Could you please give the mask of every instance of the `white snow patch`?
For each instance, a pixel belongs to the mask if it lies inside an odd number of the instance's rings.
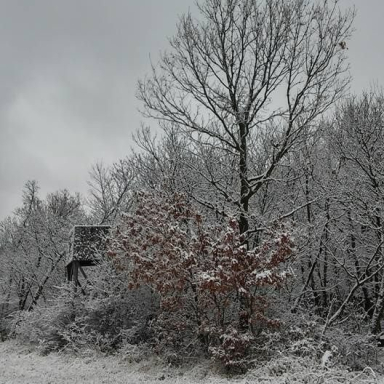
[[[370,384],[383,382],[383,377],[379,377],[372,369],[368,368],[361,372],[350,372],[335,368],[323,369],[312,360],[290,356],[282,356],[271,361],[258,364],[258,368],[251,370],[246,375],[231,377],[218,373],[217,366],[207,360],[182,368],[169,368],[154,358],[149,360],[138,362],[127,361],[126,356],[114,356],[106,357],[90,352],[88,356],[77,357],[64,353],[52,353],[47,356],[42,356],[30,347],[20,345],[13,341],[0,342],[0,384],[7,384],[141,384],[206,384],[232,384],[261,383],[265,384],[302,383],[315,383],[332,384],[339,383]]]

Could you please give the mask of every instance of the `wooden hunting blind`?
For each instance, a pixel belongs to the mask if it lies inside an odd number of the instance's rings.
[[[67,279],[69,282],[73,282],[75,287],[81,286],[79,279],[79,271],[83,275],[86,280],[88,279],[82,267],[84,267],[97,265],[105,255],[107,250],[107,241],[110,231],[110,226],[102,225],[96,226],[76,225],[72,230],[69,257],[66,265],[67,275]]]

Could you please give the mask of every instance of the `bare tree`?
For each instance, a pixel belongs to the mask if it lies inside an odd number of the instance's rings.
[[[379,333],[384,307],[384,276],[382,272],[384,257],[383,245],[384,241],[383,223],[384,199],[384,169],[383,165],[384,127],[384,98],[381,91],[372,91],[359,98],[352,98],[343,104],[336,116],[335,127],[335,132],[332,139],[335,150],[339,157],[340,167],[339,181],[342,185],[341,191],[344,209],[347,213],[352,231],[350,231],[350,245],[347,253],[355,264],[355,271],[352,277],[356,283],[351,293],[361,286],[366,303],[370,303],[371,321],[371,330],[375,333]]]
[[[90,175],[91,179],[88,183],[90,187],[90,196],[88,200],[88,204],[91,209],[94,221],[100,224],[112,224],[118,216],[120,212],[128,209],[130,205],[131,190],[135,179],[130,158],[119,161],[108,167],[101,163],[98,163],[91,168]]]
[[[197,5],[201,16],[195,20],[190,13],[180,19],[176,36],[170,40],[171,51],[163,54],[158,65],[153,67],[152,74],[138,84],[138,98],[144,102],[144,115],[159,120],[164,127],[170,124],[200,148],[213,148],[231,156],[236,161],[235,166],[237,190],[230,196],[226,187],[219,180],[213,179],[211,186],[237,209],[241,233],[249,232],[250,201],[270,179],[284,157],[304,140],[312,122],[342,96],[349,80],[346,62],[346,42],[350,36],[354,11],[341,12],[336,1],[332,2],[325,0],[315,3],[305,0],[268,0],[264,1],[244,0],[208,0]]]
[[[36,182],[30,180],[25,186],[23,193],[23,205],[15,211],[14,216],[0,223],[0,261],[5,272],[0,278],[0,291],[6,295],[6,305],[11,301],[18,301],[19,310],[30,309],[36,305],[38,301],[51,296],[53,286],[59,284],[64,281],[64,266],[68,251],[69,237],[69,231],[73,225],[85,218],[79,195],[74,196],[65,190],[50,194],[43,200],[38,197],[38,186]]]

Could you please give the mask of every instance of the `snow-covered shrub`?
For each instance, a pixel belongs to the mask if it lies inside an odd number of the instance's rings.
[[[313,340],[313,339],[309,338],[307,339],[303,339],[293,342],[290,346],[290,352],[291,352],[296,355],[304,357],[307,356],[313,357],[314,355],[315,357],[318,352],[318,343]]]
[[[278,328],[274,329],[265,328],[257,337],[257,345],[254,351],[254,355],[257,355],[258,361],[262,360],[264,361],[277,358],[280,356],[290,354],[294,359],[298,357],[312,359],[315,361],[319,360],[329,345],[323,341],[321,339],[323,329],[319,320],[311,314],[293,314],[289,312],[289,307],[280,306],[280,310],[282,313],[282,320]]]
[[[18,308],[14,305],[10,305],[4,304],[1,301],[2,297],[0,293],[0,342],[3,341],[8,338],[11,332],[12,317],[12,313],[16,312]]]
[[[321,338],[322,330],[321,323],[305,316],[300,316],[296,315],[287,322],[283,328],[282,333],[286,341],[287,349],[296,356],[312,358],[316,360],[321,357],[326,349],[326,346],[324,342]]]
[[[220,343],[218,346],[211,346],[209,350],[214,358],[222,362],[224,366],[240,372],[243,372],[249,366],[249,361],[247,358],[250,346],[254,340],[253,335],[249,332],[242,332],[230,325],[225,331],[221,330],[219,337]]]
[[[268,296],[270,288],[277,289],[284,283],[289,275],[285,263],[292,253],[292,240],[281,223],[266,231],[259,246],[253,249],[247,249],[245,236],[240,233],[238,221],[231,216],[223,222],[212,224],[181,195],[175,195],[171,197],[139,193],[135,213],[126,215],[114,233],[110,255],[117,269],[127,273],[127,284],[133,290],[147,285],[159,298],[159,312],[153,324],[158,345],[167,347],[177,355],[183,352],[188,353],[190,346],[199,344],[228,367],[241,365],[253,340],[253,336],[263,327],[277,325],[277,320],[268,317],[266,313],[269,303]]]
[[[119,350],[119,354],[122,360],[126,361],[130,363],[134,362],[137,363],[141,362],[141,361],[149,359],[153,353],[151,349],[147,343],[137,344],[132,344],[123,341],[122,345]]]
[[[61,332],[66,329],[73,322],[76,311],[76,304],[70,301],[66,292],[55,301],[49,305],[42,307],[37,307],[32,311],[20,311],[14,314],[13,319],[13,335],[24,342],[32,343],[40,347],[43,353],[62,348],[67,344]]]
[[[91,349],[111,353],[119,349],[123,343],[139,344],[151,338],[151,332],[148,320],[151,316],[152,310],[152,304],[148,290],[142,289],[136,291],[120,292],[114,290],[100,292],[100,286],[91,288],[92,295],[84,296],[79,291],[76,295],[68,286],[56,299],[44,306],[38,306],[32,311],[19,311],[14,319],[14,333],[17,338],[38,345],[44,353],[65,348],[77,351]]]
[[[286,373],[294,371],[293,370],[293,366],[292,361],[293,360],[288,357],[285,357],[270,361],[268,365],[267,364],[267,368],[269,375],[276,377],[282,376]]]
[[[362,334],[356,334],[348,333],[345,329],[333,328],[328,330],[325,336],[328,344],[328,349],[332,348],[337,349],[337,353],[334,353],[333,359],[335,363],[342,364],[352,370],[363,370],[366,366],[373,367],[378,365],[378,349],[376,337],[368,333]]]

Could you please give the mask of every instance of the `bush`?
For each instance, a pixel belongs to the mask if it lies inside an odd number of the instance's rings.
[[[104,297],[85,297],[81,295],[75,295],[71,292],[64,292],[55,300],[51,304],[44,307],[37,307],[31,312],[26,311],[18,312],[14,319],[14,335],[20,339],[38,345],[42,352],[47,353],[54,350],[67,349],[78,351],[86,349],[95,349],[101,352],[112,353],[118,350],[123,343],[139,344],[150,339],[150,325],[148,321],[152,312],[152,303],[149,299],[150,294],[143,289],[126,295],[109,296],[105,294]]]
[[[66,295],[62,295],[57,301],[53,302],[51,306],[41,307],[37,307],[32,311],[20,311],[14,314],[12,323],[13,335],[18,339],[38,346],[44,353],[49,351],[62,349],[66,344],[65,339],[61,333],[74,321],[76,310],[73,303],[71,303]]]
[[[334,348],[337,352],[334,356],[335,362],[343,365],[354,371],[358,371],[362,370],[366,367],[373,367],[378,365],[378,349],[376,336],[369,333],[361,334],[356,334],[348,332],[348,330],[337,328],[333,328],[327,331],[325,339],[328,349]]]
[[[286,263],[292,253],[293,244],[283,225],[277,224],[264,232],[259,246],[251,250],[247,249],[245,237],[240,233],[238,221],[230,216],[220,224],[211,225],[182,195],[162,196],[140,193],[138,197],[135,213],[125,216],[113,235],[110,256],[118,270],[127,273],[127,282],[132,290],[148,285],[159,298],[159,314],[154,325],[159,349],[165,347],[176,356],[188,351],[188,347],[200,341],[202,347],[227,367],[237,369],[243,365],[254,335],[266,326],[275,326],[277,321],[267,316],[270,290],[279,289],[290,275]]]
[[[3,303],[0,301],[0,341],[5,341],[9,336],[11,332],[11,317],[13,312],[17,311],[17,307],[15,303],[8,303],[6,298]],[[3,298],[0,295],[0,300]]]

